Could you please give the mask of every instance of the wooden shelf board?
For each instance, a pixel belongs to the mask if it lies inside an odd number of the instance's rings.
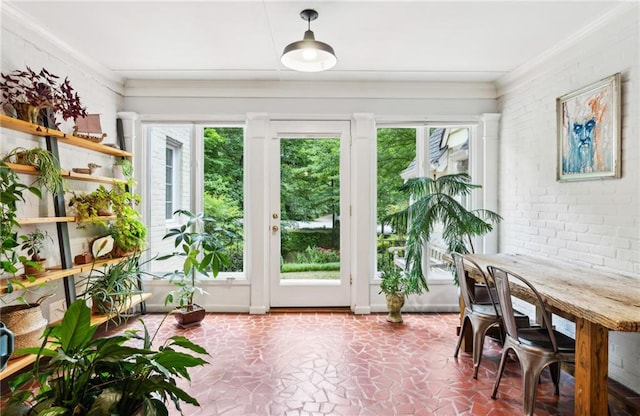
[[[88,174],[78,173],[72,171],[68,172],[64,172],[63,175],[66,178],[70,180],[78,180],[90,182],[104,183],[109,184],[122,183],[126,183],[126,181],[109,177],[95,176]]]
[[[122,305],[120,309],[120,313],[122,313],[129,309],[134,307],[139,304],[149,299],[153,295],[150,293],[142,293],[138,294],[134,294],[129,300],[126,304]],[[98,325],[108,321],[116,315],[113,314],[108,314],[104,315],[92,315],[91,320],[91,325]]]
[[[38,175],[39,171],[34,167],[29,165],[25,165],[7,162],[5,162],[7,166],[8,167],[13,171],[17,173],[23,174],[34,175]]]
[[[49,136],[56,137],[60,143],[67,144],[115,156],[126,157],[133,157],[132,153],[128,152],[98,143],[93,142],[89,140],[67,134],[57,130],[47,128],[24,121],[20,120],[4,115],[0,115],[0,126],[40,137]]]
[[[22,369],[34,363],[35,363],[37,355],[33,354],[29,354],[13,359],[9,360],[6,367],[0,372],[0,380],[4,380]]]
[[[51,223],[70,222],[74,222],[76,218],[72,216],[67,216],[63,217],[44,217],[22,218],[18,218],[17,221],[20,225],[38,224]]]
[[[48,268],[41,276],[36,276],[32,283],[21,276],[10,278],[14,285],[14,290],[21,290],[25,288],[37,286],[46,283],[58,280],[70,276],[81,273],[88,273],[94,266],[91,262],[87,264],[76,265],[68,269],[62,269],[61,266],[56,266]],[[100,268],[106,265],[120,262],[123,258],[115,258],[113,259],[109,259],[99,260],[95,262],[95,268]],[[0,284],[0,293],[7,293],[7,287],[6,280],[3,280]]]

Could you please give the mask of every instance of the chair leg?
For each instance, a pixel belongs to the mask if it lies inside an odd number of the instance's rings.
[[[536,395],[539,380],[542,369],[537,363],[527,363],[526,360],[521,360],[521,366],[523,373],[523,404],[524,414],[527,416],[533,416],[535,407]]]
[[[491,398],[495,400],[497,396],[497,391],[504,371],[509,348],[505,346],[503,350],[496,379],[491,396]]]
[[[549,367],[550,371],[553,383],[554,383],[555,389],[555,395],[559,397],[559,383],[560,377],[561,363],[559,362],[554,362],[549,365]]]
[[[474,328],[473,339],[473,364],[474,362],[473,378],[477,379],[478,370],[482,357],[483,348],[485,332],[485,328],[480,328],[480,325],[475,325],[479,328]]]
[[[459,350],[461,346],[462,341],[464,338],[466,327],[469,322],[467,317],[464,317],[462,325],[460,329],[460,333],[458,339],[454,354],[454,357],[457,357],[458,355]]]

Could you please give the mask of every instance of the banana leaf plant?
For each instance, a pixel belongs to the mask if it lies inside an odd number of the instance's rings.
[[[155,336],[151,337],[143,321],[143,334],[130,330],[123,334],[106,337],[94,337],[98,326],[90,323],[91,312],[83,300],[76,300],[67,310],[60,324],[47,328],[41,348],[25,348],[18,352],[38,355],[32,370],[17,377],[10,384],[12,394],[2,414],[6,416],[20,415],[31,416],[79,415],[96,416],[125,415],[141,414],[145,416],[168,414],[167,404],[170,400],[181,413],[181,402],[199,406],[198,401],[177,385],[177,380],[182,378],[190,381],[189,368],[205,365],[206,360],[190,353],[207,354],[205,349],[182,336],[172,336],[156,350],[152,346]],[[130,340],[135,340],[140,347],[132,346]],[[34,389],[34,380],[40,387]],[[49,361],[39,359],[47,356]]]
[[[445,175],[435,179],[424,177],[410,179],[399,188],[412,202],[405,208],[385,218],[397,231],[406,235],[406,271],[410,282],[406,293],[421,293],[429,290],[422,268],[422,255],[424,245],[430,242],[438,225],[441,225],[441,236],[447,246],[449,252],[467,253],[474,252],[473,237],[481,236],[493,230],[494,225],[501,221],[502,217],[493,211],[484,209],[468,210],[460,201],[462,197],[470,195],[473,190],[482,187],[472,183],[469,174],[460,173]]]

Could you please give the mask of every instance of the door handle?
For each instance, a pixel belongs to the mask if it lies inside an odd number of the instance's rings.
[[[279,227],[277,225],[273,225],[271,229],[272,229],[272,233],[273,231],[274,233],[279,231]]]

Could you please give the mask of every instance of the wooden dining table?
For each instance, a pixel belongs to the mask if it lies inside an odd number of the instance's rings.
[[[548,309],[553,313],[575,322],[576,353],[575,374],[575,415],[587,416],[600,415],[607,415],[608,387],[608,331],[640,332],[640,278],[578,265],[571,262],[527,255],[498,253],[500,254],[472,254],[466,255],[487,272],[487,266],[492,265],[515,273],[530,281],[540,293]],[[526,301],[532,299],[532,293],[520,283],[510,282],[511,294]]]

